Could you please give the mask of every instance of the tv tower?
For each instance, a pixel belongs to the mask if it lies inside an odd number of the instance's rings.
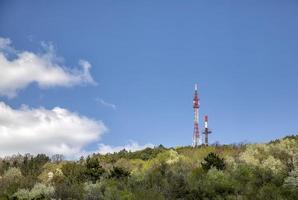
[[[194,124],[193,141],[193,147],[197,147],[200,143],[199,125],[199,109],[200,105],[199,101],[198,92],[197,84],[195,84],[195,89],[193,102],[194,114]]]
[[[205,125],[204,123],[205,127],[203,134],[205,134],[205,145],[208,146],[208,135],[211,134],[211,130],[209,130],[208,125],[208,117],[209,116],[205,115]]]

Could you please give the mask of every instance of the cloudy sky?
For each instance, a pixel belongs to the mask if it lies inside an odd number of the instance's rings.
[[[183,3],[177,0],[165,1],[74,1],[26,1],[0,0],[0,156],[16,153],[61,153],[69,157],[92,152],[110,152],[122,149],[136,150],[160,144],[167,146],[191,145],[193,126],[192,96],[194,83],[198,82],[201,101],[200,115],[209,114],[209,124],[213,130],[210,140],[214,142],[226,143],[249,142],[263,142],[290,134],[298,133],[298,90],[298,38],[298,3],[292,0],[280,1],[190,1]]]

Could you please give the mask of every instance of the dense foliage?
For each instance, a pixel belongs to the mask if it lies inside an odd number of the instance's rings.
[[[298,199],[298,136],[288,136],[288,137],[265,144],[201,146],[197,148],[187,147],[167,148],[160,146],[135,152],[128,152],[124,150],[117,153],[103,155],[95,154],[76,161],[65,161],[62,155],[54,155],[51,159],[47,156],[42,154],[34,156],[28,154],[23,156],[19,155],[0,159],[0,199],[20,199],[25,200],[50,199],[123,200],[173,200],[178,199],[183,200],[210,199],[245,200]]]

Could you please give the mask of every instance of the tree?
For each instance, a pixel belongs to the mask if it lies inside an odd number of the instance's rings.
[[[88,156],[86,160],[86,169],[87,167],[85,174],[86,172],[87,179],[93,182],[94,183],[98,180],[99,180],[102,175],[105,171],[100,164],[98,159],[96,157],[92,157]]]
[[[204,162],[201,163],[203,169],[207,171],[213,167],[214,167],[219,170],[224,170],[225,168],[225,166],[224,159],[219,157],[218,155],[212,152],[210,153],[204,158]]]
[[[55,187],[55,196],[54,194],[55,199],[83,199],[84,191],[84,186],[83,184],[86,180],[85,175],[86,171],[86,167],[84,165],[78,164],[74,162],[68,162],[62,166],[62,175],[58,175],[54,176],[53,180]]]
[[[85,166],[78,164],[77,164],[74,162],[68,162],[62,166],[62,172],[65,177],[65,181],[69,184],[81,183],[85,181],[86,177],[85,179],[86,168]]]
[[[113,168],[110,173],[110,178],[114,178],[118,179],[123,178],[130,176],[130,172],[120,167],[113,167]]]
[[[37,156],[33,157],[29,154],[24,157],[23,162],[21,166],[21,170],[23,175],[26,176],[31,176],[35,177],[39,176],[42,171],[42,167],[48,162],[50,161],[49,157],[44,154],[38,154]]]
[[[14,168],[9,168],[4,174],[2,178],[0,180],[0,200],[2,195],[6,197],[9,198],[20,188],[23,178],[22,174],[20,170],[21,169],[16,168],[12,167]]]
[[[56,154],[51,157],[51,161],[55,163],[59,163],[63,161],[64,160],[64,156],[61,154]]]

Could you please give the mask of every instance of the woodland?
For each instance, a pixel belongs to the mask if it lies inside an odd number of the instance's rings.
[[[58,154],[50,156],[44,154],[32,155],[28,154],[11,156],[0,159],[0,200],[14,199],[27,200],[51,199],[116,200],[218,200],[264,200],[281,199],[298,200],[298,136],[292,135],[263,144],[242,144],[224,145],[216,144],[208,146],[203,145],[196,148],[189,146],[184,147],[166,148],[161,145],[134,152],[123,150],[117,153],[105,154],[94,154],[75,160],[66,160],[63,156]]]

